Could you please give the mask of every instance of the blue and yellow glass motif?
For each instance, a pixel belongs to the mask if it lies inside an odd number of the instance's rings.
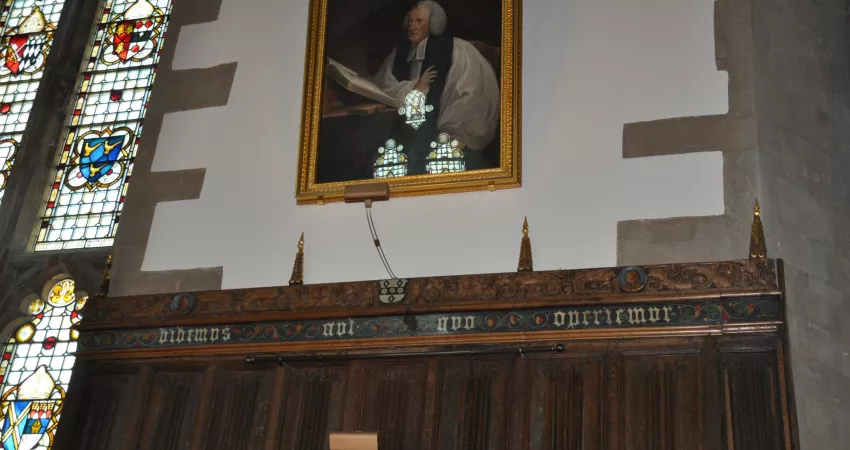
[[[117,161],[121,154],[126,136],[122,135],[112,136],[91,138],[83,140],[80,157],[81,172],[89,183],[95,183],[109,171],[113,164]]]

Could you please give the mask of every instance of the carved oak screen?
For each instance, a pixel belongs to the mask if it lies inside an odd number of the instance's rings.
[[[97,298],[89,302],[80,338],[80,363],[68,394],[67,419],[57,437],[57,449],[327,449],[330,431],[377,431],[380,449],[605,449],[654,450],[723,449],[790,450],[798,448],[784,341],[784,304],[776,263],[766,260],[715,263],[411,279],[392,302],[384,303],[380,282],[369,282],[117,298]]]

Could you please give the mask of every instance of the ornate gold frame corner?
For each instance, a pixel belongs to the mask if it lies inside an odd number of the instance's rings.
[[[319,204],[342,201],[344,188],[349,185],[360,185],[381,182],[389,183],[391,197],[414,196],[516,188],[521,186],[522,82],[522,0],[502,0],[501,79],[500,128],[500,167],[453,174],[419,175],[377,180],[362,180],[326,183],[316,183],[319,130],[321,121],[321,104],[324,86],[324,70],[327,11],[327,0],[310,0],[309,20],[305,64],[297,182],[295,198],[298,204]]]

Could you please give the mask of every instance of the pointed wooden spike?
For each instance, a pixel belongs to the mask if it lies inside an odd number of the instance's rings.
[[[101,283],[98,294],[98,296],[102,297],[106,297],[108,295],[111,278],[111,273],[112,261],[113,257],[111,253],[107,257],[105,269],[102,276]]]
[[[521,247],[517,271],[520,272],[528,272],[533,271],[533,260],[531,244],[529,234],[529,225],[528,225],[527,216],[524,220],[522,231],[522,236]]]
[[[298,248],[295,259],[289,283],[290,286],[299,285],[303,285],[303,281],[304,269],[303,265],[304,255],[303,249],[304,247],[304,233],[302,232],[298,242]]]
[[[761,212],[758,200],[756,199],[753,211],[753,220],[751,230],[750,248],[749,259],[764,259],[767,257],[766,248],[765,236],[763,224],[760,217]]]

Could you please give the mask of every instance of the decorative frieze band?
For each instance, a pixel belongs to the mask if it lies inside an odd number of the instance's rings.
[[[279,322],[212,326],[172,326],[120,331],[99,331],[83,333],[79,340],[82,350],[105,350],[258,343],[322,341],[495,333],[529,333],[545,331],[607,329],[634,329],[652,327],[746,324],[781,320],[778,297],[765,298],[746,298],[709,301],[583,306],[410,315],[397,315],[328,319],[283,321]]]
[[[101,297],[93,299],[86,308],[82,330],[97,330],[199,323],[241,323],[286,319],[297,313],[298,317],[319,317],[392,314],[408,309],[416,313],[445,309],[494,309],[506,304],[516,307],[644,302],[687,296],[713,298],[776,293],[779,289],[775,261],[765,259],[707,263],[658,265],[594,269],[473,275],[358,282],[125,297]]]

